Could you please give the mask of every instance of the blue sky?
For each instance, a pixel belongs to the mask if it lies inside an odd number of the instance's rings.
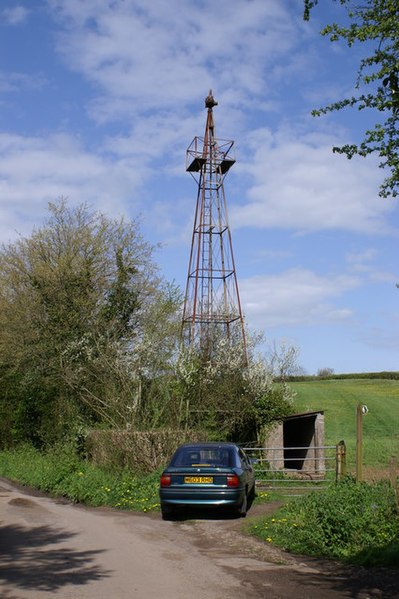
[[[65,195],[72,205],[85,202],[111,216],[140,217],[145,238],[162,246],[155,256],[166,278],[185,286],[196,194],[195,182],[185,171],[185,151],[195,135],[203,135],[206,116],[204,99],[211,87],[219,105],[214,109],[217,137],[235,140],[237,162],[225,180],[236,265],[243,308],[248,327],[265,333],[265,345],[287,343],[299,346],[299,363],[310,375],[327,366],[337,372],[399,370],[399,276],[394,252],[399,234],[398,201],[377,197],[383,175],[375,158],[349,160],[331,152],[332,145],[360,141],[363,129],[375,123],[376,115],[347,111],[318,119],[311,117],[310,110],[352,93],[362,47],[349,51],[341,44],[332,44],[317,33],[323,24],[342,14],[338,4],[323,0],[308,24],[302,21],[302,0],[76,0],[0,0],[0,241],[7,242],[28,234],[45,219],[48,202]]]

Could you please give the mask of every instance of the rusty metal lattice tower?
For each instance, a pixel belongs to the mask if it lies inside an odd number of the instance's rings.
[[[205,101],[207,117],[204,137],[195,137],[187,150],[186,157],[186,170],[192,175],[198,186],[197,199],[183,312],[181,337],[183,346],[195,348],[210,360],[216,343],[221,337],[227,339],[232,343],[241,343],[243,351],[243,363],[247,362],[245,333],[234,259],[224,186],[224,178],[235,162],[233,147],[234,141],[216,139],[213,112],[213,108],[217,105],[211,90]]]

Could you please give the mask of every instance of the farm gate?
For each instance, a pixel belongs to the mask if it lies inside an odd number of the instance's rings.
[[[305,492],[321,489],[327,484],[339,479],[345,474],[346,466],[345,460],[346,454],[345,442],[341,441],[338,445],[281,447],[245,447],[246,454],[253,460],[256,474],[256,486],[258,490],[269,491],[277,491],[284,495],[299,495]]]

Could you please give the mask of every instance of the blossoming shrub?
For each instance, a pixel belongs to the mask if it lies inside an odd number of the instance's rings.
[[[291,552],[319,556],[342,559],[358,562],[364,565],[379,564],[399,566],[399,517],[395,491],[388,481],[381,481],[373,483],[358,483],[350,477],[327,488],[292,500],[272,517],[262,518],[250,526],[252,533]]]
[[[250,340],[247,345],[247,363],[243,362],[244,352],[243,345],[239,343],[233,344],[226,338],[220,338],[215,345],[211,359],[194,350],[189,349],[180,353],[175,366],[175,398],[182,408],[180,422],[181,428],[205,429],[211,439],[236,441],[244,444],[263,441],[265,427],[283,418],[293,412],[293,392],[284,381],[275,384],[272,369],[265,359],[256,355]]]

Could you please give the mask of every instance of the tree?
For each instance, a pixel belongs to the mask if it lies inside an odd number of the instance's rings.
[[[381,122],[377,122],[372,129],[366,130],[363,141],[359,144],[346,144],[340,147],[334,147],[332,151],[344,154],[350,159],[356,154],[364,157],[375,152],[380,158],[380,167],[391,172],[380,187],[380,197],[397,196],[399,192],[399,130],[398,126],[399,106],[399,5],[397,0],[338,0],[346,10],[350,25],[329,24],[320,32],[324,36],[328,36],[332,42],[344,39],[350,48],[356,43],[367,43],[366,47],[371,52],[360,61],[356,85],[358,95],[343,99],[312,112],[315,117],[347,107],[356,107],[360,110],[371,109],[381,114]],[[318,4],[318,0],[304,0],[304,18],[308,21],[312,9]]]
[[[300,349],[297,346],[290,344],[283,340],[279,344],[275,340],[267,347],[266,357],[269,368],[274,378],[283,383],[288,377],[298,375],[304,371],[298,363],[298,358],[300,353]]]
[[[326,379],[331,377],[334,373],[334,369],[328,367],[325,367],[318,369],[317,374],[317,376],[320,378]]]
[[[181,303],[177,290],[163,281],[153,260],[154,248],[143,239],[137,223],[112,220],[84,205],[70,209],[64,199],[57,204],[50,204],[48,221],[28,238],[20,238],[17,242],[3,246],[0,252],[0,372],[4,381],[12,381],[12,400],[14,404],[14,429],[16,436],[36,443],[49,442],[77,423],[99,421],[119,427],[137,423],[144,408],[142,393],[143,380],[165,371],[176,344],[177,311]]]

